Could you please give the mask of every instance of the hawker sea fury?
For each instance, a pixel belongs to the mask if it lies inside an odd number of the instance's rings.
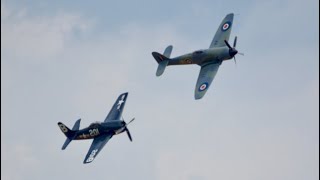
[[[104,146],[114,135],[119,134],[125,131],[129,138],[131,142],[132,140],[130,133],[127,127],[129,123],[131,123],[134,119],[134,118],[127,124],[122,118],[122,113],[128,94],[129,93],[124,93],[119,96],[117,100],[114,104],[111,110],[103,122],[98,122],[92,123],[89,127],[79,130],[80,124],[80,119],[76,121],[71,131],[67,126],[60,122],[58,124],[61,130],[66,136],[67,138],[65,142],[62,147],[62,150],[64,150],[72,140],[79,140],[94,139],[83,163],[88,163],[92,162]]]
[[[158,76],[162,75],[166,67],[172,65],[177,65],[196,64],[202,67],[201,68],[195,89],[195,99],[200,99],[204,96],[215,76],[217,72],[219,67],[224,60],[231,60],[233,57],[236,63],[235,56],[237,54],[244,54],[240,53],[235,49],[237,41],[237,36],[234,40],[233,46],[232,48],[228,42],[230,36],[233,20],[234,14],[231,13],[226,16],[221,23],[210,45],[209,49],[199,50],[192,53],[187,54],[173,58],[170,58],[171,53],[173,48],[171,45],[166,48],[163,55],[156,52],[152,52],[153,56],[158,63],[158,68],[156,74]]]

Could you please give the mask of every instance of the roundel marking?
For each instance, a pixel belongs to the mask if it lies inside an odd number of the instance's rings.
[[[229,22],[224,23],[221,29],[222,31],[226,31],[230,28],[231,22],[227,21]]]
[[[191,64],[192,63],[191,59],[188,58],[184,60],[186,62],[184,63]]]
[[[207,89],[208,85],[208,83],[204,82],[206,83],[201,84],[199,88],[199,91],[205,91],[203,90]]]

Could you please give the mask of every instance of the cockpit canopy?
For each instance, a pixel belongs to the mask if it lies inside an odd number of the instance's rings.
[[[95,128],[99,126],[100,126],[101,122],[100,122],[97,121],[92,123],[88,126],[91,128]]]
[[[203,53],[205,51],[201,50],[198,50],[192,53],[198,55]]]

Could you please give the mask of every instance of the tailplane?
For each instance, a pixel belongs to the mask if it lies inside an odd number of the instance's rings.
[[[80,126],[80,123],[81,119],[80,119],[76,121],[71,131],[67,126],[60,122],[59,121],[58,125],[63,133],[64,133],[67,138],[62,147],[62,150],[64,150],[69,144],[73,139],[75,135],[76,131],[78,131]]]
[[[165,69],[169,62],[170,58],[170,57],[172,50],[173,47],[171,45],[167,47],[164,52],[163,55],[157,52],[152,52],[152,54],[155,59],[158,63],[159,64],[157,70],[156,75],[158,76],[162,75]]]

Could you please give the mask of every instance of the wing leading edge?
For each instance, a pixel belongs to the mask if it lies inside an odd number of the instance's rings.
[[[124,108],[128,94],[127,92],[122,94],[118,97],[118,98],[114,104],[112,108],[107,116],[104,121],[105,122],[112,120],[120,120],[122,112]]]
[[[211,84],[214,78],[218,71],[220,64],[221,63],[210,63],[212,64],[208,64],[201,66],[201,70],[200,71],[195,89],[195,99],[200,99],[204,96]]]
[[[209,48],[218,47],[222,47],[227,45],[223,41],[226,40],[228,41],[229,39],[232,27],[234,15],[235,14],[231,13],[224,18],[216,32],[216,33],[211,43]]]
[[[85,164],[90,163],[93,161],[98,154],[108,141],[112,138],[113,134],[109,133],[109,134],[102,135],[94,139],[86,156],[83,163]]]

